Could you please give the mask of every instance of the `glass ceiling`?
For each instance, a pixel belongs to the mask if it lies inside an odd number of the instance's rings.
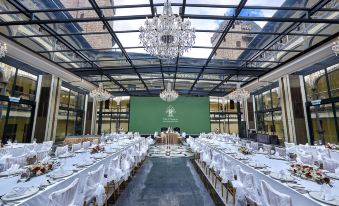
[[[125,95],[157,95],[163,88],[165,83],[169,81],[174,83],[176,89],[183,94],[219,96],[223,96],[238,84],[245,84],[278,67],[285,62],[302,54],[334,38],[338,35],[339,6],[337,0],[317,0],[313,1],[303,0],[213,0],[209,1],[201,0],[172,0],[173,12],[185,18],[189,17],[196,32],[196,42],[192,49],[179,58],[168,61],[161,60],[148,54],[140,44],[139,35],[139,29],[146,17],[150,18],[162,13],[163,0],[109,0],[105,1],[89,0],[56,0],[52,1],[38,0],[6,0],[0,7],[0,33],[5,36],[47,59],[95,84],[103,82],[106,88],[113,93]],[[103,13],[104,17],[99,18],[99,13]]]

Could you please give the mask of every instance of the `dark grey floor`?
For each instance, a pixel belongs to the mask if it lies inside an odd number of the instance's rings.
[[[115,205],[122,206],[141,206],[143,205],[152,206],[214,206],[215,204],[200,179],[193,166],[188,158],[172,158],[168,159],[152,157],[147,159],[142,167],[123,192],[118,199]]]

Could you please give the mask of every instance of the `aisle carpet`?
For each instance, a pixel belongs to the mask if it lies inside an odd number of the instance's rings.
[[[122,206],[211,206],[215,205],[208,192],[201,181],[192,164],[188,158],[167,158],[149,157],[145,162],[136,175],[127,186],[118,199],[115,205]]]

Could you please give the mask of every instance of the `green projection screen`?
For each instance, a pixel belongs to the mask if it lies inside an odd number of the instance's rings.
[[[160,131],[161,127],[180,127],[181,132],[185,132],[188,134],[198,134],[202,132],[210,132],[209,97],[180,97],[173,102],[165,102],[158,97],[131,97],[130,104],[130,110],[129,131],[139,132],[142,134],[151,134],[156,131]]]

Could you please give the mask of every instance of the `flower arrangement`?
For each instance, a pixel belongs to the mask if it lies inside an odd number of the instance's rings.
[[[21,174],[21,178],[28,179],[33,178],[31,177],[39,176],[43,174],[45,174],[49,172],[54,169],[54,165],[53,163],[49,163],[45,164],[39,163],[40,164],[36,164],[27,166],[25,171]]]
[[[339,145],[334,144],[330,143],[328,143],[324,146],[327,148],[333,150],[339,150]]]
[[[103,147],[99,145],[96,145],[92,148],[91,153],[92,154],[94,154],[99,152],[103,152],[104,151],[104,147]]]
[[[242,154],[246,155],[251,154],[251,152],[249,148],[245,147],[240,147],[239,150]]]
[[[316,182],[319,184],[329,184],[330,186],[330,180],[329,178],[324,176],[322,170],[315,167],[303,164],[292,164],[290,167],[291,172],[296,176],[301,177],[301,178],[311,180]]]

